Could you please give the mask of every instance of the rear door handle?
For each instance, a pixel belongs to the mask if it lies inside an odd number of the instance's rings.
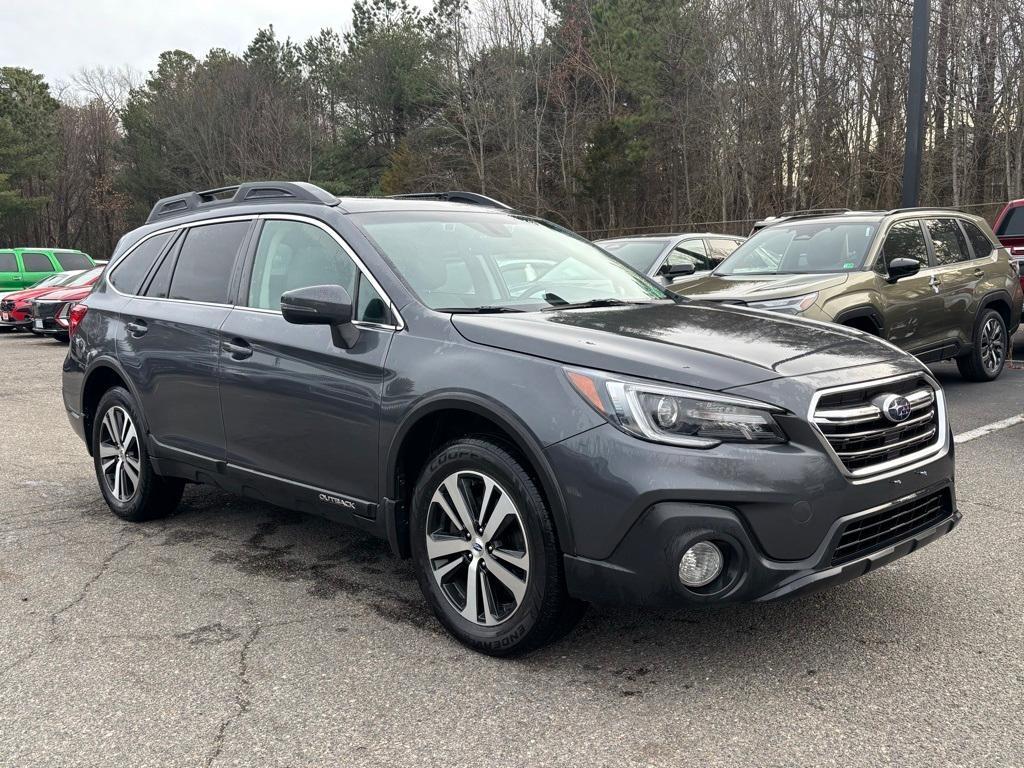
[[[985,274],[984,270],[980,268],[975,268],[974,271],[974,275],[977,277],[983,277]]]
[[[137,320],[127,323],[126,328],[134,337],[139,337],[143,335],[148,331],[148,327],[145,321],[138,318]]]
[[[253,353],[252,347],[248,343],[241,339],[236,338],[222,343],[223,350],[229,354],[234,360],[242,360],[251,357]]]

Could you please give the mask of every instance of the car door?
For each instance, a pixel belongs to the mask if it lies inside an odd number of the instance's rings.
[[[960,340],[961,330],[973,315],[972,306],[975,287],[984,276],[984,271],[977,265],[971,263],[973,254],[965,236],[956,218],[926,218],[923,223],[930,242],[935,270],[936,285],[941,302],[937,308],[933,319],[936,329],[936,336],[941,340]]]
[[[26,287],[31,286],[50,276],[59,270],[51,260],[50,256],[44,252],[34,251],[21,251],[20,256],[22,271],[23,283]]]
[[[938,278],[930,260],[928,241],[921,222],[915,218],[896,222],[890,226],[875,264],[877,290],[881,297],[884,311],[885,336],[888,340],[906,350],[915,351],[932,346],[937,342],[938,320],[944,302],[939,294]],[[916,259],[922,266],[917,274],[891,281],[888,274],[888,263],[897,258]]]
[[[222,461],[226,452],[217,374],[220,349],[219,330],[231,310],[236,261],[255,218],[221,220],[187,227],[180,232],[140,291],[122,310],[124,329],[118,345],[118,358],[132,380],[158,454],[181,459],[183,452],[196,460]],[[117,268],[111,282],[117,287]]]
[[[328,511],[325,505],[360,514],[379,498],[378,440],[384,362],[395,326],[380,289],[337,233],[319,221],[299,217],[271,216],[263,218],[254,247],[250,247],[236,305],[221,328],[220,391],[229,465],[235,470],[268,479],[295,491],[297,498]],[[288,291],[312,285],[344,286],[354,301],[353,316],[359,332],[351,348],[335,346],[330,326],[289,324],[280,313],[280,297]]]
[[[958,218],[956,220],[964,234],[971,253],[968,259],[958,264],[958,269],[965,293],[966,309],[964,314],[961,318],[958,330],[960,342],[965,345],[972,342],[975,321],[981,299],[992,291],[1005,289],[1007,273],[1006,268],[994,254],[997,247],[986,233],[972,221]]]
[[[17,258],[13,251],[0,251],[0,292],[10,292],[19,290],[24,287],[22,277]]]

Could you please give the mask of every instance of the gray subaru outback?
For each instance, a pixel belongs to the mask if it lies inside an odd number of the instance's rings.
[[[339,199],[309,184],[272,182],[177,196],[159,201],[144,226],[125,235],[94,293],[71,311],[71,343],[64,367],[64,398],[71,423],[89,448],[101,492],[113,513],[135,522],[173,513],[186,483],[205,483],[341,521],[387,540],[397,556],[412,557],[423,594],[440,621],[459,641],[494,656],[524,653],[570,629],[589,601],[681,607],[794,596],[860,576],[933,541],[957,525],[953,450],[941,389],[922,364],[894,346],[862,332],[760,310],[680,299],[575,235],[544,221],[498,207],[416,199]]]

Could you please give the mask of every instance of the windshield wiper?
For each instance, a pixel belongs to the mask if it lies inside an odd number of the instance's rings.
[[[634,300],[630,301],[613,298],[599,298],[586,301],[573,303],[557,303],[540,311],[557,311],[569,309],[592,308],[635,305],[655,303],[662,300]],[[552,295],[548,293],[545,298]]]
[[[481,314],[504,313],[520,313],[526,311],[521,309],[509,306],[493,305],[486,305],[477,307],[459,307],[439,308],[435,311],[457,314]]]

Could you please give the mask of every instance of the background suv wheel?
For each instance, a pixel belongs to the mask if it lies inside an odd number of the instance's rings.
[[[1008,335],[1005,323],[1000,313],[992,309],[986,309],[981,312],[976,321],[973,335],[971,351],[956,360],[961,375],[966,379],[972,381],[991,381],[999,376],[1005,364],[1008,347]]]
[[[105,500],[112,511],[123,519],[135,522],[150,520],[171,514],[179,503],[184,487],[184,480],[161,477],[154,472],[150,463],[141,419],[133,397],[123,387],[114,387],[105,393],[98,404],[92,425],[92,451],[97,479]]]
[[[528,652],[550,641],[571,628],[582,614],[584,606],[566,595],[561,556],[550,515],[538,488],[520,462],[503,448],[486,440],[466,439],[447,444],[430,460],[416,484],[411,511],[411,542],[417,577],[424,595],[442,624],[462,642],[477,650],[496,656],[509,656]]]

